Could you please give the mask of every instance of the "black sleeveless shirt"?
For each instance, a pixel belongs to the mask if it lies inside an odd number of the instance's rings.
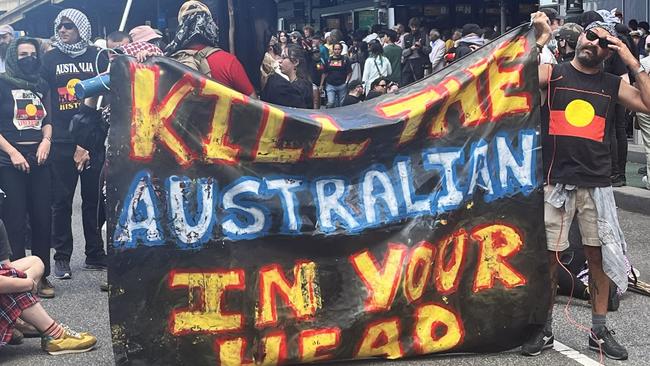
[[[608,73],[586,74],[575,69],[571,63],[567,62],[553,66],[546,104],[543,107],[542,120],[544,179],[549,185],[558,183],[575,185],[579,187],[605,187],[611,185],[611,159],[610,142],[614,132],[615,105],[618,101],[618,94],[621,78]]]

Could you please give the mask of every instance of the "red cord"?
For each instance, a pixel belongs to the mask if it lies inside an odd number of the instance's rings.
[[[569,311],[569,307],[572,301],[575,287],[574,277],[570,270],[560,261],[559,255],[559,251],[555,250],[555,254],[556,260],[562,269],[568,273],[571,280],[571,288],[570,295],[564,310],[565,316],[571,325],[572,325],[577,329],[585,332],[591,335],[596,339],[596,336],[590,328],[580,324],[572,318]],[[551,158],[551,162],[548,169],[546,184],[549,185],[551,184],[550,176],[555,159],[557,147],[557,137],[554,136],[553,152]],[[551,87],[552,69],[548,76],[547,91],[547,98],[546,102],[549,112],[549,128],[550,128],[551,94]],[[564,211],[561,211],[561,223],[560,230],[555,248],[556,250],[559,246],[564,228]],[[599,352],[599,360],[600,364],[604,364],[604,358],[601,344],[598,342]],[[554,291],[556,294],[557,288]]]
[[[595,334],[593,333],[592,329],[579,323],[571,317],[569,307],[572,301],[575,287],[574,277],[570,270],[560,261],[559,255],[559,251],[556,250],[555,252],[556,261],[564,271],[566,271],[569,276],[571,280],[571,289],[569,297],[564,310],[565,316],[569,323],[579,330],[591,335],[595,339],[597,339]],[[556,249],[559,247],[560,242],[562,233],[564,229],[564,212],[561,212],[561,224],[560,231],[556,245]],[[600,343],[598,343],[599,351],[599,362],[604,365],[604,357],[602,347]],[[596,303],[592,300],[592,306]]]

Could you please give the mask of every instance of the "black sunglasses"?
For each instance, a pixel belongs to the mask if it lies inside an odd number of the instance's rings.
[[[587,30],[589,31],[586,31],[586,39],[592,42],[598,40],[598,44],[601,48],[606,49],[607,49],[610,44],[613,44],[605,38],[600,38],[596,33],[591,30]]]
[[[387,84],[379,84],[376,86],[383,87],[387,87]]]
[[[65,23],[60,23],[58,27],[57,26],[57,30],[60,30],[62,27],[66,29],[67,30],[71,30],[75,28],[75,27],[74,23],[67,22]]]

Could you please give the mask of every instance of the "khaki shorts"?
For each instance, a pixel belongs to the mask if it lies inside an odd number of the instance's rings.
[[[557,208],[545,201],[554,188],[553,184],[544,187],[545,200],[544,207],[545,227],[547,238],[547,249],[550,251],[565,251],[570,245],[568,240],[569,232],[574,216],[577,217],[579,228],[582,238],[582,244],[587,246],[600,247],[601,243],[598,233],[597,209],[588,188],[580,188],[570,191],[563,207]]]

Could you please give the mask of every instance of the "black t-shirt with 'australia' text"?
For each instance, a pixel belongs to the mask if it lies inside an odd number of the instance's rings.
[[[587,188],[592,187],[605,187],[611,185],[611,162],[610,143],[614,129],[615,106],[618,101],[618,94],[621,78],[608,73],[586,74],[575,69],[571,63],[567,62],[553,66],[548,100],[543,108],[547,108],[548,113],[542,120],[544,178],[551,184],[569,184]]]
[[[88,79],[97,76],[96,64],[97,50],[94,46],[89,46],[84,54],[76,57],[72,57],[62,52],[58,48],[54,48],[43,56],[43,64],[40,73],[50,86],[51,108],[47,111],[51,114],[53,130],[52,141],[62,143],[72,143],[73,139],[69,131],[70,122],[72,118],[78,111],[82,101],[76,99],[74,88],[79,81]],[[98,65],[100,72],[105,72],[108,63],[107,58],[102,55],[99,59]]]

